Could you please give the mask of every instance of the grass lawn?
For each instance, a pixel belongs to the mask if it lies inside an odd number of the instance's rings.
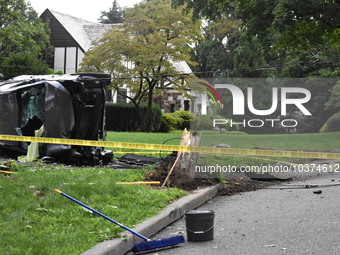
[[[43,165],[38,163],[18,168],[18,173],[8,176],[0,174],[0,231],[1,235],[0,244],[0,254],[79,254],[104,240],[116,238],[122,230],[117,226],[101,217],[87,211],[73,202],[54,192],[55,188],[60,190],[114,219],[130,227],[156,214],[172,200],[184,195],[183,191],[176,189],[163,190],[150,188],[143,186],[126,186],[114,184],[117,182],[142,180],[146,170],[133,170],[119,171],[106,168],[73,168],[61,165]],[[259,147],[266,148],[327,150],[340,148],[340,133],[271,135],[221,134],[213,132],[205,132],[202,136],[202,144],[206,145],[226,143],[236,148],[246,148]],[[108,141],[117,141],[160,144],[179,144],[179,139],[168,140],[174,138],[181,138],[181,132],[166,133],[130,133],[108,132]],[[201,160],[207,164],[219,162],[237,165],[261,164],[265,160],[217,155],[205,156]]]
[[[228,144],[235,148],[255,148],[253,147],[267,148],[307,150],[330,150],[340,148],[340,132],[328,133],[298,134],[247,134],[238,132],[222,134],[215,131],[203,131],[201,134],[201,142],[202,146],[207,146],[215,144]],[[166,144],[171,144],[178,145],[180,140],[171,138],[181,138],[181,133],[177,131],[173,133],[135,133],[113,132],[108,132],[108,140],[113,141],[119,141],[149,143],[159,144],[167,140]],[[267,164],[278,160],[299,162],[302,160],[289,158],[268,158],[266,159],[250,157],[243,157],[220,155],[203,155],[199,162],[200,165],[219,164],[228,164],[236,166]],[[128,149],[124,150],[118,149],[114,149],[114,151],[132,151]],[[159,156],[159,152],[155,152],[155,156]],[[166,155],[164,151],[161,156]],[[122,154],[116,153],[118,156]]]
[[[116,182],[125,181],[141,181],[144,171],[136,170],[119,171],[103,168],[66,169],[58,165],[49,170],[44,167],[24,168],[19,172],[10,176],[0,175],[0,230],[1,234],[0,245],[0,254],[58,254],[63,255],[68,254],[79,254],[95,245],[101,241],[118,237],[122,229],[107,220],[85,210],[81,206],[54,192],[54,187],[125,225],[131,227],[147,218],[155,215],[171,201],[186,194],[182,191],[177,189],[159,190],[141,186],[117,185]]]
[[[244,134],[216,134],[209,132],[202,134],[202,145],[208,146],[212,144],[228,144],[236,148],[251,148],[255,147],[268,148],[288,149],[309,150],[330,150],[340,148],[340,132],[328,133],[299,134],[255,134],[248,135]]]
[[[271,135],[267,134],[260,135],[234,134],[216,134],[210,132],[202,133],[202,145],[207,146],[214,144],[228,144],[235,148],[252,148],[256,147],[265,148],[273,148],[287,150],[325,150],[340,149],[340,132],[328,133],[300,134],[275,134]],[[308,161],[308,159],[280,158],[280,157],[260,157],[242,157],[222,155],[203,155],[204,157],[199,159],[199,165],[229,165],[238,167],[250,165],[258,165],[265,164],[265,165],[279,161],[285,161],[298,163],[302,163]]]
[[[221,134],[217,132],[203,131],[201,137],[202,146],[208,146],[214,144],[228,144],[235,148],[251,148],[255,147],[268,148],[288,149],[309,150],[330,150],[340,148],[340,132],[324,133],[300,134],[246,134],[237,132],[231,133]],[[176,132],[166,133],[143,133],[135,132],[137,133],[119,132],[108,132],[107,139],[109,141],[140,143],[161,144],[164,142],[168,144],[178,145],[181,137],[181,132],[177,131]]]
[[[110,130],[107,134],[107,140],[110,141],[120,142],[137,143],[156,144],[160,144],[164,143],[167,145],[179,145],[182,135],[182,131],[176,131],[169,133],[152,133],[130,132],[111,132]],[[120,156],[127,152],[138,152],[143,153],[143,155],[153,156],[158,157],[162,156],[163,157],[167,155],[167,152],[160,153],[159,151],[152,151],[134,150],[130,149],[110,148],[106,148],[113,151],[114,151],[115,156]]]

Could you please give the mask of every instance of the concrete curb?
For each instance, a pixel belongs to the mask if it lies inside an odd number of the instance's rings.
[[[151,218],[142,223],[138,224],[133,230],[147,237],[151,237],[170,224],[179,219],[183,216],[185,211],[194,209],[205,203],[209,200],[216,196],[221,185],[221,184],[215,186],[197,190],[190,194],[178,200],[171,204],[161,211],[158,215]],[[126,237],[102,242],[98,244],[92,248],[81,254],[83,255],[123,255],[131,249],[135,243],[144,241],[137,237],[126,231],[121,234]]]

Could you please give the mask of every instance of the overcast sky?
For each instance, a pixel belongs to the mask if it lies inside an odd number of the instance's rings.
[[[97,22],[97,19],[100,17],[101,11],[108,11],[112,6],[112,2],[115,0],[99,0],[95,1],[79,0],[28,0],[33,8],[37,11],[39,15],[47,8],[67,14],[90,21]],[[117,0],[119,6],[124,7],[131,7],[135,4],[141,2],[141,0]]]

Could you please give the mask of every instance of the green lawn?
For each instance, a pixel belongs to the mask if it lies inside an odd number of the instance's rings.
[[[157,144],[161,144],[163,143],[167,145],[179,145],[180,140],[182,136],[182,131],[177,131],[169,133],[152,133],[130,132],[113,132],[109,131],[111,132],[107,132],[107,141],[123,142],[136,143]],[[106,148],[114,151],[116,156],[120,156],[127,152],[144,152],[145,155],[158,157],[162,154],[162,158],[168,154],[165,152],[160,153],[159,151],[151,151],[126,149],[110,148]]]
[[[268,148],[290,149],[309,150],[330,150],[340,148],[340,132],[326,133],[300,134],[246,134],[237,132],[233,133],[221,134],[217,132],[207,131],[203,131],[201,134],[203,146],[208,146],[214,144],[221,144],[223,143],[228,144],[235,148],[251,148],[255,147]],[[181,132],[163,133],[143,133],[135,132],[137,133],[119,132],[108,132],[107,139],[109,141],[148,143],[153,144],[162,144],[162,143],[178,145],[180,140],[178,139],[168,140],[174,138],[181,138]]]
[[[301,150],[330,150],[340,148],[340,132],[328,133],[298,134],[248,134],[237,132],[232,132],[224,134],[221,134],[215,131],[204,131],[200,133],[202,146],[207,146],[219,144],[228,144],[235,148],[252,148],[256,147],[265,148],[271,148],[292,150],[296,149]],[[199,165],[209,165],[213,164],[238,166],[267,164],[278,161],[305,162],[307,159],[298,159],[273,157],[259,158],[238,156],[216,155],[212,155],[204,154],[199,160]],[[159,144],[169,139],[181,137],[181,133],[177,131],[174,133],[135,133],[113,132],[108,132],[108,140],[113,141],[119,141],[149,143]],[[174,140],[167,141],[166,144],[173,144],[178,145],[180,140],[178,139],[172,139]],[[128,150],[114,149],[114,151],[132,151]],[[155,156],[159,156],[159,152],[156,152]],[[117,157],[122,154],[116,153]]]
[[[228,144],[235,148],[252,148],[256,147],[265,148],[271,148],[287,150],[325,150],[340,149],[340,132],[330,133],[300,134],[276,134],[272,135],[266,134],[249,135],[245,134],[218,134],[210,132],[202,133],[202,145],[207,146],[215,144]],[[221,165],[229,165],[238,167],[242,166],[267,164],[282,161],[295,162],[295,163],[308,161],[308,159],[280,158],[281,157],[252,157],[217,155],[203,155],[204,157],[199,159],[199,165],[212,165],[216,164]]]
[[[54,188],[58,189],[116,220],[130,227],[156,214],[172,200],[185,194],[177,189],[162,190],[149,188],[144,186],[124,186],[114,184],[120,181],[138,181],[143,180],[143,174],[148,170],[133,170],[121,171],[105,168],[74,168],[62,165],[49,165],[45,166],[38,162],[32,165],[17,168],[18,173],[10,176],[0,175],[0,231],[1,235],[0,244],[0,254],[79,254],[101,241],[118,237],[121,229],[108,221],[83,209],[78,205],[62,196],[55,193]],[[203,145],[227,143],[236,148],[247,148],[258,147],[267,148],[327,150],[340,148],[340,133],[272,135],[249,135],[236,133],[228,134],[219,134],[215,132],[203,132],[202,137]],[[179,144],[179,139],[168,140],[174,138],[181,138],[181,132],[166,133],[130,133],[108,132],[108,141],[116,141],[161,144]],[[221,155],[204,155],[200,163],[210,164],[217,162],[239,165],[259,164],[267,161],[259,159],[236,157],[229,157]]]
[[[95,245],[101,241],[118,237],[122,229],[107,220],[85,210],[80,206],[53,191],[56,188],[114,219],[130,227],[156,214],[172,200],[184,195],[183,191],[176,189],[161,190],[149,188],[144,186],[117,185],[116,182],[125,181],[141,181],[145,170],[134,170],[120,171],[103,168],[92,168],[74,169],[60,166],[48,167],[21,168],[19,172],[8,177],[0,173],[0,231],[1,235],[0,244],[0,254],[58,254],[63,255],[68,254],[79,254]]]
[[[300,134],[275,134],[271,135],[267,134],[248,135],[242,134],[216,134],[209,132],[202,134],[202,145],[208,146],[212,144],[228,144],[236,148],[251,148],[255,147],[268,148],[291,149],[308,150],[330,150],[340,148],[340,132],[328,133]]]

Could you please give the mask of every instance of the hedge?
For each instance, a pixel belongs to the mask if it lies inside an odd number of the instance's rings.
[[[136,131],[140,131],[141,124],[135,106],[132,104],[122,104],[106,103],[106,130],[111,131],[132,132]],[[151,115],[152,122],[151,131],[155,132],[159,131],[161,123],[162,115],[161,110],[158,105],[154,104],[152,106],[152,117]],[[139,106],[142,113],[142,118],[145,118],[147,110],[147,106],[148,105],[144,104]]]

